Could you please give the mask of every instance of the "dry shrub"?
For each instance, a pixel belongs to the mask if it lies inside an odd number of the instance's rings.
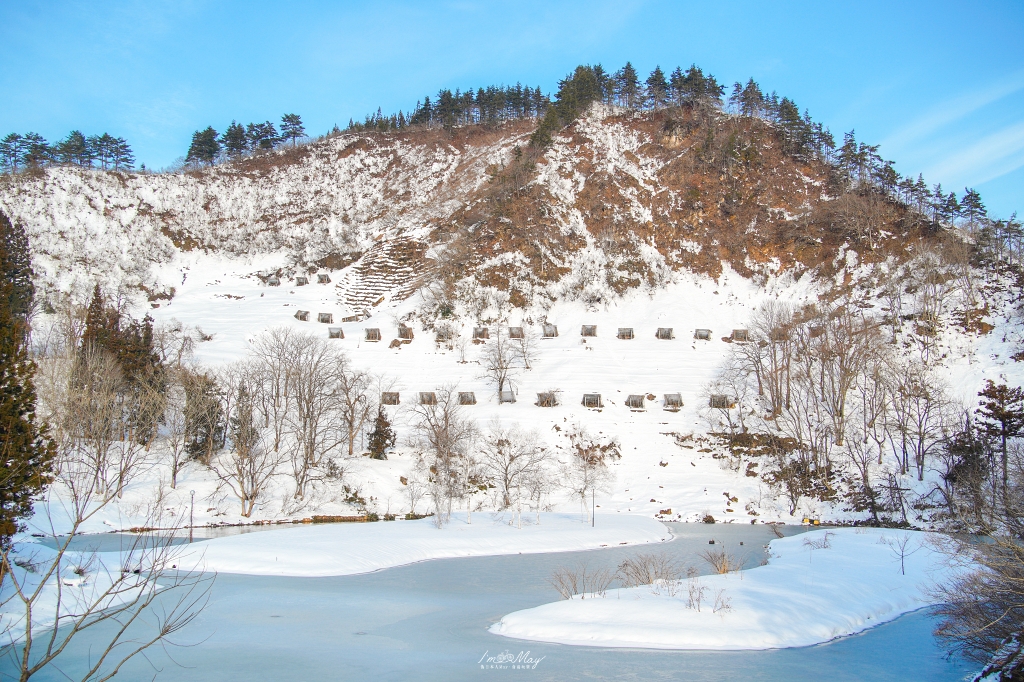
[[[655,584],[659,581],[675,581],[679,576],[682,570],[677,562],[664,553],[641,553],[626,559],[619,565],[616,573],[625,588]]]
[[[713,569],[717,574],[726,574],[733,571],[738,571],[741,567],[741,562],[723,549],[708,549],[699,554]]]
[[[549,583],[557,590],[563,599],[570,599],[577,595],[584,599],[588,593],[593,597],[604,597],[607,589],[614,578],[614,574],[606,568],[591,568],[587,561],[581,561],[573,566],[562,566],[557,568],[549,579]]]

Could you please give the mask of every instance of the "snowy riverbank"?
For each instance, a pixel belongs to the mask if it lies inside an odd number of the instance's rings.
[[[622,514],[599,516],[593,529],[579,514],[542,513],[539,526],[534,515],[525,518],[521,529],[509,524],[511,515],[498,516],[487,513],[475,513],[470,524],[465,514],[454,514],[449,524],[439,530],[430,519],[360,524],[327,524],[214,539],[194,546],[203,553],[202,562],[208,570],[236,574],[316,577],[358,574],[429,560],[458,557],[576,551],[614,546],[664,542],[671,539],[671,534],[661,522],[643,516]]]
[[[577,645],[671,649],[762,649],[807,646],[856,633],[933,603],[927,590],[953,570],[946,555],[935,548],[935,534],[906,531],[866,529],[837,529],[772,540],[769,564],[733,574],[702,576],[694,586],[704,588],[701,610],[688,606],[690,586],[685,578],[672,589],[665,585],[609,590],[604,598],[575,598],[509,614],[491,627],[490,632],[519,639]],[[719,604],[728,603],[728,608],[714,610],[718,595]]]

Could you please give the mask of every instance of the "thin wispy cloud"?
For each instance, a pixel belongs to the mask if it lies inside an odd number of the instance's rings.
[[[1019,91],[1024,89],[1024,70],[1020,70],[996,83],[990,85],[982,90],[960,95],[933,108],[927,113],[897,130],[882,141],[882,148],[890,152],[902,150],[987,106]]]
[[[1024,165],[1024,121],[1004,128],[981,139],[966,147],[946,156],[925,171],[926,177],[942,179],[956,186],[977,186],[1011,172]]]

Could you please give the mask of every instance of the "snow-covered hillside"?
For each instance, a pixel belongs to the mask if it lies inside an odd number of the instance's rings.
[[[408,488],[418,447],[413,441],[412,410],[417,394],[443,387],[474,392],[477,402],[462,409],[482,428],[495,419],[533,429],[555,453],[569,452],[568,433],[576,427],[620,442],[622,459],[610,464],[614,482],[593,501],[598,514],[641,514],[675,520],[750,523],[810,519],[857,520],[865,517],[841,498],[825,503],[806,495],[792,514],[757,462],[737,463],[707,430],[708,385],[730,355],[732,330],[748,328],[753,311],[766,301],[783,301],[797,308],[844,295],[879,323],[888,315],[879,276],[928,255],[927,243],[890,231],[861,244],[838,228],[816,239],[813,212],[828,202],[818,168],[784,159],[771,168],[738,170],[731,180],[694,163],[685,140],[666,140],[650,117],[597,108],[546,150],[524,191],[492,212],[491,181],[515,158],[529,131],[514,127],[446,139],[437,132],[391,136],[345,135],[233,164],[187,173],[124,174],[56,168],[0,182],[0,207],[29,230],[42,300],[56,304],[60,292],[84,304],[95,282],[127,299],[134,316],[151,315],[159,326],[195,330],[197,365],[216,370],[246,356],[254,339],[269,329],[285,326],[326,338],[330,327],[341,328],[344,337],[331,340],[355,366],[388,378],[402,403],[387,409],[399,432],[398,446],[387,461],[358,457],[346,464],[345,484],[297,502],[283,471],[247,520],[210,470],[192,462],[171,491],[157,443],[149,467],[117,502],[90,521],[90,530],[138,526],[153,499],[178,514],[196,490],[195,523],[302,518],[313,514],[402,513],[411,510]],[[967,331],[956,320],[971,307],[966,295],[951,283],[925,336],[908,323],[892,344],[897,355],[910,357],[924,342],[952,397],[971,408],[984,378],[1019,384],[1024,376],[1011,359],[1020,334],[1009,296],[997,276],[976,285],[986,305],[973,304],[993,330]],[[480,363],[488,343],[470,343],[474,326],[487,325],[495,333],[519,325],[539,331],[541,322],[557,326],[559,336],[537,341],[537,360],[514,376],[516,402],[501,404]],[[736,192],[737,183],[754,198],[713,218],[715,192]],[[453,291],[412,292],[443,267]],[[565,491],[556,489],[543,504],[557,511],[580,510]],[[910,284],[897,292],[911,318],[921,319]],[[939,474],[930,468],[924,481],[905,480],[916,494],[928,493]],[[415,327],[413,341],[392,346],[400,321]],[[557,391],[560,405],[540,408],[537,393]],[[435,330],[442,324],[457,336],[451,343],[435,343]],[[601,394],[602,407],[584,407],[583,394]],[[665,395],[679,393],[682,409],[665,409]],[[629,395],[646,396],[642,410],[626,407]],[[889,255],[875,243],[885,239],[900,243]],[[451,255],[460,239],[469,252],[461,261]],[[36,321],[40,330],[55,319],[45,311]],[[367,342],[367,329],[380,329],[381,342]],[[674,339],[655,338],[658,328],[672,328]],[[619,328],[632,328],[634,339],[618,339]],[[450,294],[442,320],[437,297]],[[596,325],[595,336],[582,336],[582,325]],[[815,248],[814,268],[800,260]],[[330,324],[317,323],[320,312],[332,316]],[[710,330],[710,339],[697,339],[697,329]],[[910,520],[928,526],[926,513]],[[770,143],[759,152],[768,164]]]
[[[88,289],[98,280],[109,289],[146,287],[155,292],[166,292],[181,283],[152,271],[154,265],[173,265],[193,251],[214,251],[243,259],[271,255],[270,261],[252,264],[252,271],[280,268],[365,250],[376,240],[399,235],[423,239],[430,220],[452,213],[463,197],[486,180],[485,167],[500,161],[517,138],[513,135],[459,148],[447,143],[341,136],[239,165],[227,165],[196,172],[158,174],[102,172],[63,168],[48,169],[38,177],[7,180],[0,189],[0,207],[29,231],[40,279],[51,288],[66,292]]]

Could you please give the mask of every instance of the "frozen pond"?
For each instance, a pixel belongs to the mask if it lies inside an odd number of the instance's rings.
[[[94,552],[128,551],[134,546],[146,545],[152,537],[162,543],[167,541],[167,532],[147,533],[111,532],[107,533],[80,534],[75,536],[68,547],[69,551]],[[203,526],[193,528],[191,533],[192,541],[197,542],[217,538],[256,532],[283,530],[296,527],[296,524],[274,524],[268,525],[224,526]],[[179,529],[173,533],[170,544],[175,545],[184,544],[190,542],[190,533],[188,529]],[[35,538],[40,544],[54,548],[64,541],[64,536]]]
[[[596,565],[612,567],[639,548],[612,548],[589,552],[437,560],[363,575],[328,578],[294,578],[218,575],[209,607],[176,641],[198,646],[169,650],[178,667],[159,649],[149,654],[153,665],[161,669],[158,680],[484,680],[510,676],[540,680],[951,680],[962,680],[973,667],[945,656],[930,635],[934,622],[925,612],[914,613],[856,636],[809,648],[742,652],[682,652],[589,648],[522,642],[489,634],[486,627],[507,613],[558,599],[558,595],[546,582],[554,567],[584,558]],[[757,566],[773,533],[763,526],[671,524],[678,539],[657,547],[700,565],[696,554],[713,538],[734,554],[747,556],[747,566]],[[542,661],[532,670],[482,670],[479,661],[486,651],[493,656],[507,650],[514,655],[524,650]],[[154,672],[149,663],[139,658],[120,676],[126,679],[150,679]],[[81,642],[62,666],[70,674],[87,655],[87,642]],[[65,679],[56,670],[38,679]]]

